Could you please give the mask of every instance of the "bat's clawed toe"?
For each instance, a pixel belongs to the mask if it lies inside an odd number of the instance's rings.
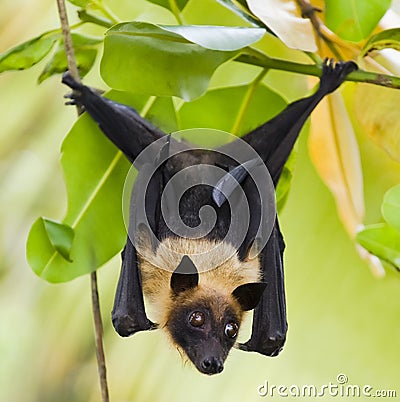
[[[71,106],[75,106],[79,104],[78,103],[75,94],[72,92],[64,95],[64,98],[68,100],[65,103],[65,105]]]
[[[65,95],[64,94],[64,98],[68,100],[65,103],[65,105],[74,105],[72,106],[76,105],[76,101],[72,93],[69,93]]]
[[[347,75],[354,71],[358,69],[358,67],[356,63],[352,61],[346,61],[348,62],[340,61],[335,62],[333,59],[326,58],[323,63],[323,70],[321,78],[320,86],[320,90],[325,94],[331,93],[339,87],[345,79]]]

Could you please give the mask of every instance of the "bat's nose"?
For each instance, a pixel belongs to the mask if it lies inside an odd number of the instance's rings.
[[[207,357],[201,362],[201,366],[203,373],[211,375],[211,374],[215,374],[219,373],[223,371],[223,363],[221,359],[214,357]]]

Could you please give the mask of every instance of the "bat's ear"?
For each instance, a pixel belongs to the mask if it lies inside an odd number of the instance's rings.
[[[233,297],[238,301],[243,311],[248,311],[253,309],[257,306],[266,287],[267,283],[263,282],[255,282],[253,283],[248,283],[238,286],[232,293]]]
[[[199,276],[197,269],[192,260],[185,254],[177,267],[174,271],[171,277],[170,286],[173,292],[177,295],[182,292],[188,290],[195,288],[198,284]]]

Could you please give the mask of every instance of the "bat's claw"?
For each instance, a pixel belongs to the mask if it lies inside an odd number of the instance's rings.
[[[357,63],[350,61],[346,62],[342,61],[335,62],[334,59],[326,58],[323,63],[323,69],[320,84],[320,90],[327,94],[332,92],[338,88],[342,83],[345,79],[347,75],[354,71],[358,69]]]
[[[64,105],[70,105],[75,106],[77,103],[73,93],[67,93],[69,94],[65,94],[64,97],[66,99],[70,99],[64,103],[66,104]]]

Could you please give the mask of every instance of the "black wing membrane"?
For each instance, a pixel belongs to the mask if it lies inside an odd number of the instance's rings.
[[[354,62],[339,62],[335,64],[330,60],[325,60],[319,87],[315,93],[309,97],[297,101],[291,104],[276,117],[241,138],[250,144],[262,158],[269,171],[275,186],[277,184],[284,165],[287,160],[301,130],[308,117],[320,101],[328,94],[338,88],[348,74],[358,68]],[[267,287],[258,305],[254,311],[251,338],[245,343],[238,346],[241,350],[257,352],[269,356],[275,356],[279,354],[286,340],[287,327],[283,264],[284,243],[277,218],[271,235],[265,247],[260,253],[260,262],[262,269],[262,280],[267,282]],[[245,181],[244,187],[251,209],[249,231],[244,242],[239,250],[239,256],[244,257],[256,236],[256,228],[260,222],[261,210],[262,206],[257,198],[256,191],[247,181],[252,180],[249,176]]]
[[[136,166],[145,172],[150,165],[158,162],[157,157],[160,152],[165,152],[165,142],[169,145],[170,139],[163,132],[141,117],[134,109],[105,98],[90,88],[79,83],[67,72],[63,77],[63,82],[75,91],[69,97],[72,101],[68,104],[76,104],[84,107],[85,111],[96,121],[100,128],[106,135],[126,156],[132,163],[136,160],[141,152],[160,138],[166,139],[161,145],[154,147],[154,158],[142,161],[141,166]],[[115,330],[122,336],[129,336],[139,331],[154,329],[156,325],[150,321],[146,315],[137,252],[131,240],[136,233],[133,233],[140,224],[143,217],[137,217],[131,207],[129,234],[126,245],[122,253],[122,266],[112,313],[112,320]],[[146,198],[147,206],[146,213],[150,227],[155,233],[156,219],[159,215],[159,199],[161,192],[162,174],[160,168],[149,183],[148,191],[152,196]]]
[[[136,251],[129,237],[128,237],[126,245],[122,253],[122,266],[115,297],[114,306],[112,313],[112,319],[113,325],[118,334],[125,337],[140,331],[153,329],[157,326],[149,320],[146,315],[142,291],[140,271],[138,265],[138,260]]]
[[[134,163],[139,154],[152,143],[163,137],[167,140],[155,147],[149,158],[138,166],[139,172],[149,169],[155,172],[147,187],[147,194],[145,200],[145,217],[152,232],[160,235],[160,224],[162,220],[160,208],[160,198],[169,173],[165,163],[155,168],[160,158],[166,161],[170,144],[174,149],[185,150],[185,145],[165,136],[163,132],[141,117],[134,109],[102,97],[95,91],[75,81],[67,72],[63,77],[63,82],[74,90],[70,97],[71,103],[82,106],[96,122],[109,139]],[[311,96],[292,103],[276,117],[241,138],[254,148],[266,165],[271,175],[274,185],[278,182],[282,169],[307,118],[323,97],[336,89],[345,79],[346,75],[357,68],[356,63],[326,61],[318,90]],[[263,280],[269,284],[254,312],[251,338],[245,343],[239,346],[241,350],[254,351],[273,357],[278,354],[285,341],[287,329],[283,266],[284,242],[276,219],[271,235],[260,254]],[[131,240],[140,226],[143,218],[136,215],[135,208],[131,207],[129,235],[122,257],[122,267],[117,289],[112,316],[115,329],[122,336],[128,336],[140,331],[153,329],[157,326],[146,317],[137,252]],[[265,216],[260,196],[252,179],[244,173],[258,164],[250,160],[227,174],[236,176],[237,183],[243,187],[251,211],[248,231],[244,241],[238,250],[239,258],[243,260],[247,255],[249,249],[256,239],[258,226]],[[214,201],[220,209],[220,220],[224,220],[227,209],[223,204],[226,200],[221,194],[229,194],[233,192],[232,180],[228,177],[219,182],[212,193]],[[198,206],[212,197],[209,193],[202,200],[196,199]],[[236,143],[232,143],[220,148],[223,154]],[[182,166],[190,164],[192,159],[180,158],[186,161]]]

